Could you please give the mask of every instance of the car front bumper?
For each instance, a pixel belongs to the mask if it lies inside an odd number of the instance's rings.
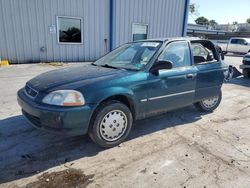
[[[240,69],[245,69],[248,68],[246,69],[250,68],[250,57],[244,57],[242,64],[240,65]]]
[[[240,64],[240,69],[243,69],[250,68],[250,65],[248,65],[242,64],[241,66]]]
[[[66,107],[54,106],[43,104],[39,104],[35,102],[30,98],[26,95],[23,89],[18,91],[17,100],[22,109],[23,114],[34,127],[41,129],[55,132],[64,134],[70,136],[82,135],[87,133],[91,117],[95,107],[95,105],[86,105],[79,107]]]

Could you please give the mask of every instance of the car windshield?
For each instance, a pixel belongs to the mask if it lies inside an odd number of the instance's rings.
[[[99,66],[103,66],[105,67],[126,69],[133,70],[139,70],[145,66],[151,59],[156,52],[160,47],[163,44],[160,42],[153,42],[149,41],[151,42],[141,42],[129,43],[122,46],[109,53],[94,63],[92,64]]]

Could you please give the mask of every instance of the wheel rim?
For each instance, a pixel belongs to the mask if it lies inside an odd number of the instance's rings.
[[[217,103],[219,99],[219,96],[214,96],[216,97],[213,97],[206,99],[202,101],[203,106],[207,108],[211,108],[215,106]]]
[[[107,141],[115,141],[122,137],[124,134],[127,128],[127,117],[124,112],[123,112],[119,110],[114,110],[109,112],[103,117],[103,118],[100,124],[100,134],[103,139]]]

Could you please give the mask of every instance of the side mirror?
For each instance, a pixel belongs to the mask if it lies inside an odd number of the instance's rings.
[[[151,68],[150,71],[151,72],[154,74],[158,74],[159,72],[159,70],[163,70],[166,69],[164,70],[168,69],[172,69],[173,65],[171,61],[158,60],[158,62],[157,60]]]
[[[248,42],[244,42],[244,45],[249,45]]]

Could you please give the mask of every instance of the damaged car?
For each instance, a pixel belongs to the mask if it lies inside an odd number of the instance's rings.
[[[228,71],[228,66],[222,60],[219,52],[213,43],[208,40],[204,40],[191,38],[170,38],[166,39],[146,40],[127,43],[109,53],[92,64],[68,67],[41,74],[27,82],[25,86],[18,91],[18,102],[22,109],[22,113],[33,126],[39,129],[47,130],[72,136],[88,134],[95,143],[102,147],[108,148],[118,145],[126,139],[130,131],[133,124],[136,120],[145,118],[166,112],[193,104],[201,111],[210,112],[214,111],[219,105],[222,98],[221,88],[225,77]]]

